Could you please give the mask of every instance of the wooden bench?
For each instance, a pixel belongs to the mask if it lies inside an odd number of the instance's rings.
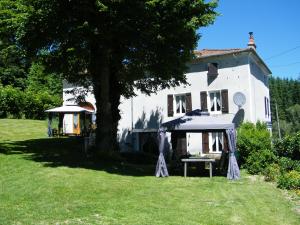
[[[203,158],[184,158],[186,159],[181,159],[181,160],[184,164],[184,177],[188,176],[187,175],[187,164],[190,162],[208,162],[210,166],[209,168],[210,174],[210,178],[212,178],[212,163],[215,162],[215,159]]]

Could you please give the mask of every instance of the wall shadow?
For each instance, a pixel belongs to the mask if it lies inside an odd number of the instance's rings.
[[[245,113],[244,109],[240,108],[242,109],[239,109],[237,113],[235,115],[232,121],[232,123],[234,123],[236,128],[237,128],[243,123],[245,115]]]
[[[134,126],[135,129],[159,129],[160,126],[162,122],[162,115],[159,109],[154,110],[156,111],[152,110],[149,117],[147,119],[147,116],[145,112],[143,111],[141,115],[137,121],[136,122]]]
[[[136,120],[134,125],[133,126],[134,131],[132,132],[130,128],[122,129],[118,137],[119,144],[122,151],[134,151],[134,149],[139,148],[139,150],[142,150],[144,145],[146,144],[148,149],[148,152],[158,152],[157,132],[162,122],[162,116],[161,111],[157,108],[156,110],[152,110],[148,115],[144,110],[141,114],[140,117]],[[147,145],[148,137],[152,140],[150,145]],[[155,146],[156,143],[156,145],[155,149],[151,150],[151,145]],[[136,143],[137,139],[139,139],[139,144]]]
[[[41,163],[46,167],[58,167],[63,166],[73,168],[82,168],[94,170],[105,171],[109,173],[130,176],[154,176],[156,163],[151,161],[147,164],[138,164],[132,159],[128,160],[128,156],[116,152],[110,155],[106,155],[104,154],[99,157],[88,157],[83,149],[84,143],[82,138],[74,137],[70,137],[68,138],[55,138],[35,139],[22,141],[18,141],[6,143],[0,143],[0,154],[4,154],[8,155],[19,154],[25,159]],[[137,162],[141,163],[143,155],[135,156]]]

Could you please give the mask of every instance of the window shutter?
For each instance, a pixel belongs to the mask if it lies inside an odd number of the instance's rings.
[[[202,135],[202,152],[205,154],[209,153],[209,139],[208,132],[203,132]]]
[[[270,107],[269,100],[266,96],[267,102],[267,113],[268,111],[267,115],[268,113],[268,119],[270,116],[270,109],[269,105]]]
[[[228,145],[228,138],[226,132],[223,132],[223,143],[224,141],[223,145],[224,147],[223,148],[225,149],[223,149],[227,154],[229,150]]]
[[[264,102],[265,112],[265,116],[267,116],[267,104],[266,97],[264,97]]]
[[[208,71],[207,75],[212,76],[217,76],[218,74],[218,64],[216,63],[208,63]]]
[[[201,108],[202,111],[208,111],[207,106],[207,92],[205,91],[201,92],[200,93]]]
[[[229,112],[228,97],[228,90],[226,89],[227,90],[223,90],[221,91],[222,105],[222,113],[227,113]]]
[[[173,109],[173,95],[168,95],[167,97],[167,101],[168,107],[167,105],[168,109],[168,117],[173,117],[174,112]]]
[[[192,102],[191,93],[186,93],[186,112],[191,112],[192,110]]]

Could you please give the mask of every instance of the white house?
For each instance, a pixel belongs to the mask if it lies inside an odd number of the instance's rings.
[[[189,85],[183,85],[173,88],[162,90],[150,96],[137,92],[137,96],[130,99],[122,99],[120,107],[121,113],[121,119],[119,122],[119,134],[121,149],[138,151],[143,150],[147,147],[149,138],[154,138],[161,122],[165,122],[181,116],[190,111],[197,109],[209,112],[211,116],[217,117],[222,120],[235,123],[237,125],[243,121],[255,122],[259,120],[267,123],[271,130],[271,120],[270,103],[268,80],[271,71],[257,53],[252,33],[250,33],[250,38],[247,48],[231,49],[204,49],[199,51],[195,51],[196,58],[189,64],[189,70],[186,75]],[[226,144],[222,133],[186,133],[180,138],[181,151],[186,151],[192,154],[219,154]],[[71,86],[64,86],[64,104],[71,104],[74,97],[72,94],[67,94],[66,91],[75,88]],[[85,99],[95,105],[95,101],[91,93]]]

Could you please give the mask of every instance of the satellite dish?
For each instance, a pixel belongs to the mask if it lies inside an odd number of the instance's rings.
[[[239,108],[243,106],[246,102],[246,97],[243,93],[239,92],[236,92],[233,97],[233,100],[234,102]]]

